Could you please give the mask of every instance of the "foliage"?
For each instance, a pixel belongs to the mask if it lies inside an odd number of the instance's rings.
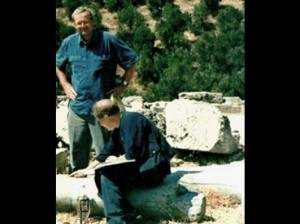
[[[140,58],[138,70],[140,80],[143,85],[144,85],[148,84],[146,83],[150,81],[158,82],[158,76],[154,73],[153,62],[153,57],[155,50],[154,46],[155,36],[151,31],[146,25],[142,25],[136,29],[136,31],[134,34],[134,38],[133,40],[134,44],[134,48],[138,53],[140,56]]]
[[[106,27],[105,28],[102,24],[102,16],[99,10],[100,10],[99,5],[94,3],[89,4],[91,5],[87,5],[91,8],[92,8],[95,13],[94,22],[94,28],[96,29],[107,30]]]
[[[68,26],[60,20],[58,19],[56,19],[56,51],[60,47],[62,40],[71,34],[75,32],[75,28],[71,26]]]
[[[62,0],[56,0],[56,8],[63,7]]]
[[[175,98],[178,98],[178,94],[183,91],[193,91],[192,85],[189,83],[195,83],[195,80],[192,74],[194,74],[194,69],[192,65],[191,55],[189,54],[189,50],[184,48],[178,48],[172,54],[164,53],[156,55],[155,61],[158,62],[158,66],[155,62],[155,71],[159,74],[159,83],[151,83],[146,87],[147,91],[144,96],[146,101],[151,102],[157,100],[171,100]]]
[[[98,3],[99,7],[104,7],[105,5],[106,0],[97,0],[99,1],[94,1]]]
[[[240,11],[231,7],[227,7],[219,11],[218,20],[218,26],[219,32],[214,33],[210,32],[205,33],[201,36],[201,40],[197,41],[195,46],[196,50],[195,59],[201,64],[199,73],[200,72],[204,80],[202,86],[209,91],[214,91],[221,92],[226,96],[232,96],[232,94],[244,98],[244,29],[242,17]]]
[[[210,13],[214,14],[218,11],[220,3],[221,0],[204,0],[204,3],[207,7]]]
[[[131,4],[134,6],[138,6],[145,5],[146,4],[146,0],[131,0]]]
[[[167,3],[164,7],[162,17],[160,21],[157,26],[157,31],[159,36],[166,48],[177,46],[177,44],[181,42],[185,39],[183,35],[183,33],[187,28],[190,21],[189,18],[188,14],[184,13],[181,12],[178,6],[173,4]]]
[[[147,0],[146,3],[147,7],[148,7],[152,14],[153,18],[158,19],[160,18],[162,14],[162,10],[164,6],[168,3],[173,4],[174,0]]]
[[[122,96],[123,97],[133,96],[137,96],[141,94],[142,93],[139,93],[136,89],[129,87],[128,88],[124,93]]]
[[[152,50],[154,45],[155,40],[155,36],[151,31],[147,25],[146,27],[145,23],[137,28],[134,34],[134,38],[133,40],[135,48],[138,52],[144,51],[149,53],[148,55],[154,56],[152,54]],[[150,50],[151,52],[149,52]]]
[[[132,32],[140,26],[145,24],[145,18],[138,12],[134,6],[131,5],[123,9],[118,12],[118,23],[120,27],[120,29],[126,29]]]
[[[129,7],[127,6],[131,5],[131,1],[129,0],[106,0],[106,5],[105,5],[107,9],[111,12],[116,12],[123,9],[124,8]]]
[[[199,4],[195,6],[194,11],[192,15],[192,23],[190,24],[190,28],[193,33],[197,35],[200,35],[204,33],[204,32],[208,32],[214,30],[215,27],[213,23],[208,20],[209,12],[208,8],[206,4]]]
[[[145,27],[145,19],[136,9],[136,8],[131,5],[127,7],[118,12],[118,20],[119,28],[117,34],[117,36],[123,40],[125,42],[131,47],[137,46],[140,45],[133,40],[137,39],[136,35],[136,31],[139,36],[139,32],[138,30],[142,28],[140,27]],[[145,34],[147,35],[147,31]]]
[[[131,5],[118,12],[119,29],[117,33],[117,36],[127,43],[129,46],[133,47],[135,51],[139,54],[140,58],[138,69],[138,73],[140,77],[140,81],[145,84],[149,81],[158,80],[153,74],[153,67],[152,69],[153,60],[155,35],[151,31],[145,22],[145,18],[138,12],[137,12],[136,8]]]
[[[228,6],[221,10],[220,11],[217,17],[218,24],[221,32],[230,32],[236,29],[241,29],[242,27],[240,26],[244,24],[243,21],[244,17],[243,13],[235,8]]]

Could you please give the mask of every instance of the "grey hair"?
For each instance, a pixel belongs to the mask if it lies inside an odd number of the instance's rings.
[[[105,115],[110,116],[116,114],[120,112],[120,108],[118,107],[117,103],[114,102],[109,99],[103,99],[98,101],[93,105],[92,109],[94,117],[98,120],[103,118]]]
[[[94,11],[93,9],[86,6],[81,6],[77,8],[76,8],[72,14],[72,18],[74,21],[74,15],[85,12],[88,12],[90,16],[90,18],[93,22],[95,17],[96,16]]]

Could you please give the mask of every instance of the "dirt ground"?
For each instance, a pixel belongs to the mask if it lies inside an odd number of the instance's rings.
[[[235,206],[227,207],[222,206],[215,208],[207,207],[206,216],[205,216],[203,221],[199,222],[202,224],[245,224],[244,219],[243,212],[240,204]],[[75,215],[77,214],[63,213],[58,213],[56,216],[56,224],[78,224],[80,223],[79,218]],[[145,220],[141,219],[134,222],[134,224],[185,224],[185,222],[168,221],[154,222]],[[102,219],[90,217],[88,220],[88,224],[106,224],[105,218],[102,218]],[[189,223],[192,224],[196,224],[195,222],[193,223]]]

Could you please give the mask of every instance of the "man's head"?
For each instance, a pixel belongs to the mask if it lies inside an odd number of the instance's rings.
[[[85,6],[81,6],[81,7],[76,8],[72,15],[73,21],[74,19],[75,26],[77,30],[83,38],[84,40],[89,41],[90,41],[91,38],[93,33],[95,17],[95,13],[93,9],[90,8]]]
[[[104,100],[97,101],[93,106],[92,111],[93,109],[93,114],[96,119],[99,123],[99,124],[109,130],[112,130],[119,127],[120,121],[120,110],[117,104],[112,101],[108,99],[102,99]]]

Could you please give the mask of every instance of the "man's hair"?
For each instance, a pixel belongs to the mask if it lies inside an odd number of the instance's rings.
[[[94,11],[93,9],[86,6],[81,6],[77,8],[76,8],[72,14],[72,18],[74,21],[74,15],[79,14],[84,12],[88,12],[90,16],[90,18],[93,22],[95,17],[96,16]]]
[[[117,103],[114,102],[108,99],[102,99],[104,100],[97,101],[93,106],[92,111],[93,109],[93,114],[96,119],[101,119],[106,115],[110,116],[116,114],[120,112],[120,110],[117,104]]]

